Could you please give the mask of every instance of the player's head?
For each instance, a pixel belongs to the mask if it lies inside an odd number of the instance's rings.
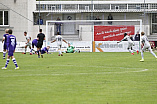
[[[12,34],[13,32],[10,28],[8,31],[9,34]]]
[[[124,33],[124,38],[127,34],[128,33]]]
[[[143,32],[141,32],[142,37],[145,33]]]
[[[10,29],[6,29],[5,32],[8,33],[8,30]]]
[[[51,46],[47,46],[48,51],[50,47]]]
[[[42,29],[39,29],[39,32],[42,32]]]
[[[58,31],[57,34],[57,35],[61,35]]]
[[[24,36],[28,35],[27,34],[26,30],[24,33]]]
[[[69,41],[68,46],[70,46],[71,45]]]

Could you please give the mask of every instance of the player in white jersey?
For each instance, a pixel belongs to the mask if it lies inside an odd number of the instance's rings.
[[[120,41],[116,43],[119,43],[123,41],[128,41],[128,45],[127,49],[128,49],[130,53],[131,51],[131,55],[134,55],[133,51],[136,51],[136,50],[132,49],[132,46],[134,46],[134,42],[131,40],[130,36],[126,33],[124,33],[124,38]],[[137,49],[137,53],[138,54],[139,53]]]
[[[141,49],[141,54],[142,60],[141,58],[140,62],[144,62],[144,55],[143,53],[147,48],[153,56],[157,59],[157,58],[156,54],[152,51],[151,46],[146,35],[143,35],[146,33],[142,32],[141,33],[141,46],[143,46],[142,51]]]
[[[59,54],[58,56],[61,56],[59,55],[63,56],[61,50],[62,45],[62,41],[65,41],[63,42],[67,43],[62,37],[59,33],[58,31],[56,38],[55,36],[55,41],[54,39],[51,43],[55,42],[56,40],[57,43]]]
[[[26,37],[26,41],[28,41],[24,44],[26,44],[25,47],[25,53],[22,54],[26,54],[27,47],[29,47],[31,51],[31,38],[32,37],[27,36],[27,32],[24,32],[24,36]],[[32,55],[32,54],[30,50],[30,55]]]

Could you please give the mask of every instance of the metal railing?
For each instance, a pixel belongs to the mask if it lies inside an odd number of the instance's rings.
[[[126,10],[130,11],[128,10],[140,11],[144,11],[145,8],[146,12],[148,9],[148,11],[153,10],[157,10],[157,4],[151,4],[145,3],[147,4],[93,4],[93,7],[92,5],[92,4],[39,4],[41,5],[37,4],[36,5],[36,11],[40,11],[38,10],[45,11],[67,11],[65,10],[74,11],[81,11],[83,10],[88,11],[92,10],[92,6],[93,8],[93,11],[104,11],[111,10],[109,11],[122,10],[124,11],[125,10],[128,11]]]

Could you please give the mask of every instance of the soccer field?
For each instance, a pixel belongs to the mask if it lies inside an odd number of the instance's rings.
[[[118,53],[107,53],[81,53],[67,54],[63,54],[64,56],[57,57],[58,53],[49,54],[45,54],[43,58],[37,58],[37,55],[33,55],[17,53],[14,54],[17,62],[21,70],[14,70],[15,67],[11,59],[7,70],[0,70],[0,104],[157,104],[157,60],[148,52],[144,53],[145,62],[138,62],[141,58],[140,54],[131,55],[129,52]],[[0,66],[3,67],[6,61],[2,59],[2,53],[0,53]]]

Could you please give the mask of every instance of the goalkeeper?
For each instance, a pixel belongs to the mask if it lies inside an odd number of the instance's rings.
[[[78,49],[76,49],[72,46],[71,45],[69,42],[68,45],[67,51],[64,52],[67,53],[76,53],[74,52],[80,53],[80,50]]]

